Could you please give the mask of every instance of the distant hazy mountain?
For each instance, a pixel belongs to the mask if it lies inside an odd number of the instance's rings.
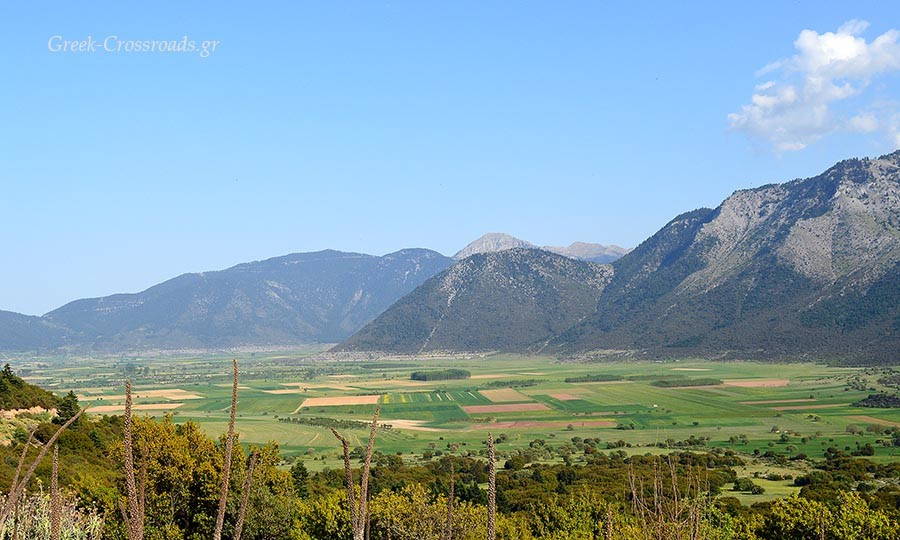
[[[594,311],[597,298],[613,274],[610,266],[576,260],[538,249],[515,248],[502,251],[472,255],[431,279],[395,304],[342,345],[337,350],[377,350],[413,353],[424,351],[460,350],[473,351],[500,350],[539,350],[546,342]]]
[[[454,255],[454,259],[460,260],[475,254],[496,252],[516,248],[536,248],[533,244],[504,233],[487,233],[472,242]]]
[[[617,245],[604,245],[595,243],[575,242],[567,246],[544,246],[542,249],[572,258],[601,263],[608,263],[617,260],[629,251]]]
[[[0,350],[22,350],[41,349],[55,347],[65,344],[68,336],[68,331],[40,317],[29,316],[7,311],[0,311]]]
[[[605,245],[593,243],[575,242],[566,247],[560,246],[545,246],[540,248],[533,244],[504,233],[487,233],[469,244],[464,248],[454,255],[454,259],[460,260],[474,254],[496,252],[516,248],[524,248],[541,249],[572,258],[594,262],[604,263],[613,261],[627,253],[626,249],[613,245]]]
[[[182,275],[136,294],[118,294],[101,298],[76,300],[39,318],[0,313],[0,349],[30,349],[62,345],[109,350],[166,348],[210,348],[243,345],[276,345],[340,341],[359,329],[399,298],[451,264],[452,260],[433,251],[422,249],[407,249],[381,257],[334,251],[295,254],[235,266],[226,270]]]
[[[476,349],[531,350],[545,339],[549,350],[567,353],[616,349],[638,350],[650,354],[726,353],[736,357],[832,357],[850,362],[900,362],[900,151],[880,158],[844,160],[817,177],[736,192],[715,209],[700,209],[680,215],[643,243],[612,264],[613,272],[597,270],[588,287],[576,288],[575,281],[588,286],[589,268],[568,259],[569,265],[550,270],[546,252],[518,249],[470,259],[425,283],[347,341],[343,348],[410,352],[420,348],[464,351]],[[568,283],[571,295],[553,295],[557,283]]]
[[[635,348],[677,351],[732,351],[735,356],[800,355],[834,356],[852,361],[900,361],[900,151],[877,159],[853,159],[840,162],[819,176],[735,192],[716,209],[701,209],[681,215],[614,264],[617,274],[599,299],[596,313],[555,339],[553,345],[562,350]]]

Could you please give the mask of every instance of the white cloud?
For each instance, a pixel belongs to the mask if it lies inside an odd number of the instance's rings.
[[[892,140],[894,145],[900,138],[897,122],[882,122],[870,112],[861,112],[849,118],[836,111],[834,105],[862,93],[875,76],[900,70],[900,32],[891,29],[869,42],[861,35],[868,27],[867,21],[851,20],[842,25],[836,32],[818,33],[812,30],[803,30],[793,44],[798,53],[791,57],[773,62],[758,71],[756,76],[768,76],[773,78],[756,86],[750,102],[727,117],[732,128],[769,142],[779,152],[800,150],[829,134],[838,130],[869,133],[882,129]]]
[[[850,118],[848,123],[848,127],[850,130],[862,133],[870,133],[875,131],[878,129],[879,125],[878,119],[871,113],[862,113]]]

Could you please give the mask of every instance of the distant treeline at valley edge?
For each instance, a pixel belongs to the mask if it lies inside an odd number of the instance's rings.
[[[471,373],[468,370],[451,368],[452,369],[421,371],[413,371],[410,376],[411,380],[422,381],[455,380],[456,379],[466,379],[471,377]]]

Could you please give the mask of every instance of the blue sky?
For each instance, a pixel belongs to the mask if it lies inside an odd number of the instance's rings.
[[[577,240],[635,246],[677,214],[701,206],[714,206],[736,189],[815,174],[845,157],[883,154],[896,148],[899,121],[893,100],[900,99],[893,28],[900,27],[900,3],[778,2],[725,6],[721,3],[497,2],[169,2],[0,3],[0,226],[0,308],[38,315],[75,298],[136,291],[183,272],[209,270],[292,252],[330,248],[380,254],[407,247],[429,247],[449,255],[485,231],[505,231],[538,244],[565,244]],[[65,53],[48,50],[51,36],[81,41],[90,35],[96,40],[217,40],[217,50],[204,59],[194,53]],[[863,51],[845,62],[817,64],[817,52],[833,50],[827,31],[843,46],[862,43]],[[824,76],[831,87],[809,91]]]

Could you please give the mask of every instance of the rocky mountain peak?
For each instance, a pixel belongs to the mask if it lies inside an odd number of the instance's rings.
[[[460,260],[475,254],[502,251],[515,248],[533,248],[537,247],[526,241],[517,238],[505,233],[495,233],[486,233],[469,244],[454,255],[454,259]]]

